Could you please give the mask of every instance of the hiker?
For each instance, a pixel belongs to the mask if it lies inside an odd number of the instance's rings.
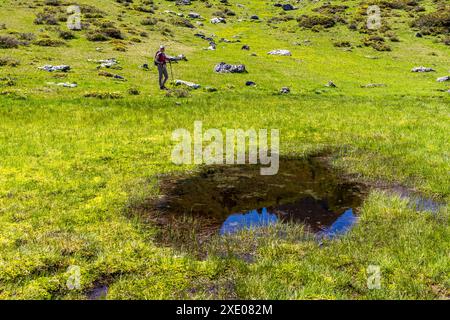
[[[160,89],[163,90],[168,90],[165,86],[165,84],[169,78],[166,63],[171,61],[171,59],[165,55],[165,48],[162,44],[155,56],[155,64],[158,68]]]

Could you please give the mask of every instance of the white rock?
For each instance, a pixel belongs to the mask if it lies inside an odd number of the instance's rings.
[[[210,22],[214,24],[225,23],[226,23],[226,20],[223,18],[219,17],[215,17],[211,19]]]
[[[276,49],[278,50],[273,50],[267,53],[270,55],[275,55],[286,56],[290,56],[292,55],[290,51],[289,50],[281,49]]]
[[[432,72],[436,71],[432,68],[421,66],[417,67],[415,67],[411,69],[411,72]]]
[[[175,80],[175,85],[184,85],[194,89],[196,89],[200,88],[200,85],[195,83],[182,80],[177,80],[179,79]]]
[[[437,77],[437,81],[440,82],[450,81],[450,76],[446,76],[438,78]]]

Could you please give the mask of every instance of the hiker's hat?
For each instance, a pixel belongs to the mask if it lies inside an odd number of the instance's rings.
[[[164,45],[160,45],[160,49],[165,49],[165,46]]]

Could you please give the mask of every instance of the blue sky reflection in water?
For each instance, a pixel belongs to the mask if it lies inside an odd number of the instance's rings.
[[[324,158],[319,156],[303,159],[281,159],[279,174],[271,176],[261,176],[258,166],[252,165],[228,166],[206,166],[194,174],[179,177],[175,176],[168,177],[160,183],[161,193],[165,195],[155,205],[162,214],[162,220],[172,219],[176,222],[178,217],[192,216],[195,220],[196,233],[205,238],[213,234],[231,234],[243,229],[264,227],[278,222],[304,224],[307,230],[317,235],[337,235],[349,230],[354,224],[365,193],[365,187],[356,183],[343,179],[338,173],[328,166]],[[179,223],[182,228],[193,229],[186,226],[186,219]]]
[[[263,208],[260,210],[251,210],[245,213],[239,213],[231,214],[223,223],[219,231],[220,235],[232,234],[244,229],[254,229],[268,226],[277,223],[281,220],[276,213],[271,213],[268,208]],[[341,215],[329,226],[325,226],[317,233],[318,237],[332,238],[343,234],[349,231],[357,221],[357,217],[354,213],[352,208],[349,208]]]

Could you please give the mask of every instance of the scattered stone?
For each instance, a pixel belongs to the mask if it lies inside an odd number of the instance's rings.
[[[234,65],[228,64],[224,62],[222,62],[215,66],[214,71],[218,73],[243,73],[247,72],[245,66],[246,65]]]
[[[290,11],[295,10],[295,7],[293,5],[289,4],[285,4],[281,5],[281,6],[284,11]]]
[[[290,88],[286,87],[282,87],[280,91],[281,94],[286,94],[290,93]]]
[[[173,61],[188,61],[188,60],[184,54],[178,54],[180,55],[174,56],[169,57],[170,60]]]
[[[191,3],[191,1],[189,0],[177,0],[177,3],[175,4],[180,5],[190,5]]]
[[[361,85],[361,88],[371,88],[382,87],[386,87],[386,85],[381,83],[369,83],[371,84]]]
[[[146,64],[144,64],[140,67],[145,70],[149,70],[149,68],[148,64],[144,63]]]
[[[326,85],[327,87],[336,88],[337,87],[335,83],[334,82],[330,80]]]
[[[253,15],[249,18],[252,20],[259,20],[259,16],[255,15]]]
[[[113,78],[119,80],[125,81],[125,78],[124,77],[120,75],[114,74],[104,71],[101,71],[97,74],[100,76],[108,77]]]
[[[202,16],[198,13],[194,12],[190,12],[189,14],[188,12],[188,17],[192,19],[200,19],[201,17]]]
[[[292,55],[290,51],[289,50],[279,49],[277,50],[273,50],[267,53],[270,55],[289,56],[291,56]]]
[[[69,88],[73,88],[77,87],[77,84],[75,83],[71,83],[66,82],[62,83],[58,83],[55,85]]]
[[[413,72],[434,72],[436,71],[432,68],[421,66],[417,67],[415,67],[410,71]]]
[[[237,43],[241,42],[239,39],[235,40],[229,40],[225,38],[221,38],[219,41],[219,42],[230,43]]]
[[[438,78],[437,77],[437,82],[441,82],[450,81],[450,76],[446,76]]]
[[[48,85],[54,85],[64,87],[70,88],[74,88],[78,86],[77,85],[76,83],[60,82],[62,83],[47,82]]]
[[[45,65],[43,66],[38,68],[38,69],[43,70],[50,72],[59,71],[63,72],[67,72],[71,69],[70,66],[66,65],[60,65],[56,66],[50,65]]]
[[[246,84],[246,86],[256,86],[256,83],[252,81],[248,81],[244,84]]]
[[[422,33],[418,32],[414,35],[416,36],[414,37],[421,38],[423,37]]]
[[[242,50],[248,50],[246,51],[250,50],[250,47],[247,45],[243,45],[241,49]]]
[[[194,36],[202,39],[205,39],[206,36],[204,34],[200,33],[196,33],[195,35],[194,33]]]
[[[223,18],[219,17],[215,17],[211,19],[210,22],[214,24],[217,24],[222,23],[226,24],[226,20]]]
[[[184,85],[188,87],[193,89],[197,89],[200,88],[200,85],[195,83],[182,80],[175,80],[175,85],[179,86],[180,85]]]
[[[88,59],[89,62],[94,62],[100,64],[97,68],[112,68],[117,66],[119,62],[114,58],[109,58],[111,59],[98,60],[94,60]]]
[[[218,91],[218,89],[214,87],[206,86],[208,87],[203,88],[206,90],[204,91],[210,92],[214,92]]]

